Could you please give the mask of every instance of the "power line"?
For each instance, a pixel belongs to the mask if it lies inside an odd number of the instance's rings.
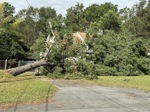
[[[55,77],[54,79],[51,83],[49,88],[55,83],[56,79]],[[30,7],[32,7],[28,0],[26,0],[26,1]],[[33,15],[34,17],[35,19],[35,15]],[[36,24],[35,25],[36,27]],[[51,25],[50,26],[51,28]],[[47,105],[46,106],[47,108]]]
[[[26,1],[30,7],[32,7],[28,0],[26,0]]]

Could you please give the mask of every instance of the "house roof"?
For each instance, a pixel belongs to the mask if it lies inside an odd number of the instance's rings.
[[[75,44],[79,42],[82,42],[84,45],[84,42],[82,41],[86,40],[84,39],[88,37],[87,36],[85,32],[75,32],[77,33],[72,33],[73,39],[73,43],[75,43]],[[91,35],[91,37],[92,37],[92,36]]]
[[[72,38],[71,36],[73,43],[73,44],[77,44],[80,43],[84,45],[85,45],[87,50],[89,49],[87,44],[86,44],[85,40],[87,37],[87,35],[85,32],[75,32],[77,33],[73,33],[71,34]],[[63,44],[66,44],[67,41],[66,40],[67,34],[64,35]],[[91,35],[89,36],[88,37],[90,37],[91,39],[92,35]]]

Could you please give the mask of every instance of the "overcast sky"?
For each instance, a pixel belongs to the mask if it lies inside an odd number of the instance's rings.
[[[78,3],[76,2],[83,3],[85,7],[90,6],[90,5],[95,3],[100,4],[104,4],[106,2],[110,2],[116,5],[117,4],[119,9],[122,8],[126,7],[124,6],[130,7],[137,3],[140,0],[28,0],[28,2],[29,2],[31,6],[36,7],[40,7],[44,6],[47,7],[49,6],[53,8],[57,11],[57,13],[64,15],[66,14],[66,10],[72,6],[74,6],[74,5]],[[0,2],[7,2],[11,4],[11,5],[15,7],[16,12],[17,12],[22,9],[28,8],[29,7],[29,3],[28,5],[27,0],[0,0]]]

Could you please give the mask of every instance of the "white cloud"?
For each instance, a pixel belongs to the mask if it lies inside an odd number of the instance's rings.
[[[29,2],[31,6],[36,7],[40,7],[44,6],[47,7],[49,6],[56,9],[57,12],[62,14],[64,15],[66,14],[66,10],[72,6],[74,6],[77,2],[82,3],[83,3],[85,7],[86,7],[95,3],[100,4],[104,4],[106,2],[110,2],[114,4],[117,4],[119,9],[122,8],[124,8],[126,6],[130,7],[134,5],[132,4],[136,4],[139,0],[104,0],[106,1],[102,0],[81,0],[83,1],[77,0],[28,0],[28,2]],[[17,12],[22,9],[29,7],[29,5],[26,0],[0,0],[0,2],[7,2],[11,4],[11,5],[15,7]]]

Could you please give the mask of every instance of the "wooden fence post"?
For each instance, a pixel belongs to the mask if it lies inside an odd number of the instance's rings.
[[[7,58],[5,61],[5,71],[7,68]]]
[[[18,63],[18,67],[21,66],[21,61],[19,59]]]

